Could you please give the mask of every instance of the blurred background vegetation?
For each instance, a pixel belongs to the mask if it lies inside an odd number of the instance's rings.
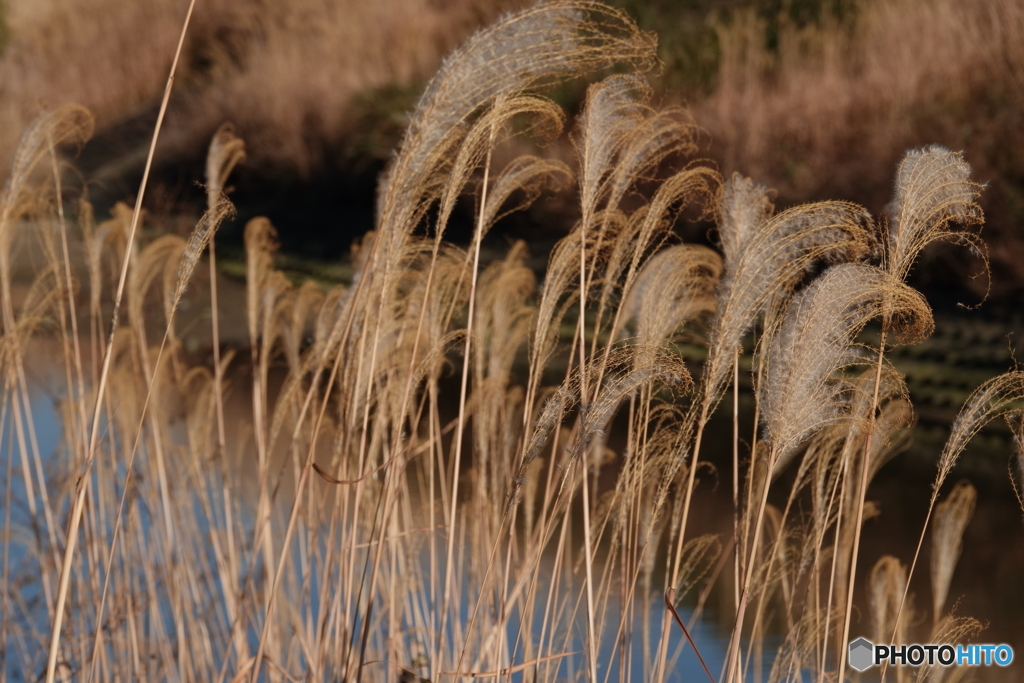
[[[906,149],[935,142],[962,151],[987,189],[983,196],[992,268],[991,301],[1019,302],[1024,286],[1024,4],[1014,0],[612,0],[659,38],[662,67],[650,76],[662,103],[685,103],[705,132],[704,151],[726,175],[736,170],[778,190],[778,206],[824,198],[853,200],[880,214],[889,198],[895,164]],[[375,180],[401,136],[407,112],[444,55],[480,26],[530,0],[292,0],[199,0],[158,155],[157,183],[146,202],[153,218],[200,212],[202,165],[209,136],[225,119],[233,122],[248,145],[249,159],[234,180],[239,219],[219,237],[228,250],[239,241],[241,224],[251,215],[268,215],[279,228],[286,256],[344,259],[351,241],[372,227]],[[0,0],[0,159],[9,159],[20,133],[41,109],[67,101],[82,103],[97,115],[98,135],[75,160],[99,213],[134,194],[187,0]],[[963,249],[940,245],[930,250],[915,272],[915,284],[972,304],[980,301],[989,284]],[[538,259],[572,220],[571,208],[549,202],[509,229],[528,239]],[[555,96],[572,111],[582,101],[585,83],[562,88]],[[572,146],[563,140],[542,152],[572,160]],[[687,239],[707,240],[708,225],[688,228]]]

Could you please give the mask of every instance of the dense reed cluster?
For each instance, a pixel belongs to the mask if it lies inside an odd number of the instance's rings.
[[[866,590],[875,642],[921,637],[955,643],[980,627],[945,604],[975,492],[967,483],[942,487],[969,439],[989,420],[1005,414],[1020,434],[1024,373],[1014,370],[983,385],[965,405],[939,463],[930,506],[932,606],[928,615],[906,598],[916,563],[883,556],[866,577],[857,575],[861,525],[875,512],[865,496],[872,477],[907,442],[913,411],[903,379],[885,359],[888,347],[921,341],[934,328],[928,302],[904,282],[922,247],[939,238],[984,247],[969,227],[981,223],[977,185],[961,155],[935,146],[908,153],[897,172],[893,203],[880,219],[847,202],[819,202],[776,212],[769,189],[694,159],[698,131],[684,109],[655,107],[642,73],[655,62],[655,42],[618,10],[583,0],[561,0],[503,18],[450,55],[423,94],[379,190],[377,226],[353,248],[354,280],[325,291],[311,281],[297,286],[274,268],[276,230],[265,218],[245,226],[247,349],[221,344],[214,233],[233,208],[224,191],[246,148],[227,125],[212,139],[207,166],[208,209],[188,241],[170,234],[142,244],[139,205],[95,226],[87,201],[66,218],[59,147],[88,139],[93,118],[80,107],[63,107],[40,118],[24,135],[0,204],[0,283],[2,287],[5,469],[0,676],[8,680],[329,681],[455,680],[472,676],[529,680],[668,680],[690,635],[677,617],[684,604],[695,629],[712,589],[732,591],[729,645],[707,673],[718,681],[842,680],[856,584]],[[527,245],[516,242],[502,259],[481,264],[481,240],[501,217],[574,179],[580,218],[552,252],[541,282],[526,265]],[[731,536],[696,535],[690,527],[704,431],[731,388],[734,423]],[[568,127],[562,109],[541,94],[544,87],[581,76],[595,80],[569,133],[579,156],[575,167],[528,155],[497,165],[513,136],[555,138]],[[26,368],[36,361],[58,366],[61,443],[52,455],[39,449],[38,406]],[[209,357],[187,352],[175,321],[204,252],[210,265],[209,289],[187,294],[211,309]],[[676,241],[672,226],[683,212],[716,220],[722,253]],[[475,231],[467,249],[444,240],[456,203],[468,194],[476,197]],[[16,288],[11,259],[31,242],[46,259],[30,288]],[[754,424],[739,424],[740,356],[753,350]],[[881,325],[881,344],[868,348],[858,335],[873,320]],[[682,342],[707,349],[701,366],[683,360]],[[955,680],[964,672],[935,669],[926,680]],[[766,639],[769,620],[783,626],[779,642]],[[1023,486],[1024,453],[1012,475]],[[739,430],[754,430],[749,450]]]

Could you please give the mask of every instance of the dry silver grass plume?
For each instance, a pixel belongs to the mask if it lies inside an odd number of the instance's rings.
[[[937,625],[940,621],[954,570],[961,553],[963,534],[974,512],[977,495],[975,488],[966,480],[957,483],[946,499],[936,506],[932,535],[931,578],[933,593],[933,623]]]
[[[716,171],[700,164],[691,164],[661,181],[650,202],[634,211],[624,225],[619,220],[620,212],[612,207],[598,213],[601,228],[598,232],[598,243],[609,243],[610,253],[605,267],[592,263],[592,268],[600,268],[604,271],[599,302],[599,316],[607,309],[616,287],[620,286],[625,299],[629,299],[640,275],[643,260],[669,239],[675,215],[690,203],[706,206],[713,205],[716,187],[720,180]],[[713,288],[721,273],[721,258],[707,251],[685,250],[675,255],[705,262],[695,267],[683,267],[689,272],[684,277],[697,287],[710,284]],[[612,324],[611,337],[615,338],[631,314],[621,308],[616,311]],[[713,292],[707,295],[713,299]]]
[[[744,249],[754,237],[758,229],[774,212],[773,198],[774,191],[735,172],[723,185],[718,205],[720,216],[718,224],[719,239],[724,256],[726,269],[734,268]]]
[[[636,347],[624,349],[611,355],[595,398],[584,415],[573,447],[570,451],[570,458],[575,459],[583,453],[596,435],[605,433],[606,428],[622,400],[645,383],[655,382],[683,393],[687,392],[693,387],[693,382],[684,362],[675,354],[665,348],[645,349]],[[653,359],[646,365],[639,365],[634,362],[637,354]],[[587,383],[596,384],[600,370],[593,369]]]
[[[182,255],[180,265],[177,272],[177,280],[174,288],[173,303],[172,309],[176,309],[199,260],[202,254],[213,238],[222,222],[235,214],[234,205],[221,194],[214,202],[211,194],[210,208],[203,214],[189,238]]]
[[[440,201],[434,234],[437,241],[441,239],[456,203],[477,170],[486,159],[489,151],[511,134],[532,135],[549,140],[558,136],[564,125],[564,111],[550,99],[528,95],[520,95],[512,97],[500,97],[496,102],[480,115],[464,134],[444,177],[444,187],[440,194]],[[504,176],[503,187],[499,189],[506,196],[494,199],[503,202],[514,188],[509,188],[508,183],[517,176]],[[492,224],[484,218],[483,226],[486,230]],[[533,179],[529,175],[522,179],[528,183]],[[534,170],[543,169],[546,165],[537,165]],[[526,125],[513,125],[513,121],[520,122]],[[494,203],[490,198],[486,204],[490,205]]]
[[[911,402],[904,396],[892,400],[884,405],[876,419],[871,449],[869,457],[868,481],[872,480],[879,470],[896,455],[910,446],[916,418]]]
[[[51,264],[43,268],[35,277],[22,302],[18,316],[10,329],[5,329],[5,334],[0,337],[7,344],[5,354],[0,361],[0,368],[13,369],[19,361],[20,355],[14,353],[22,348],[39,329],[57,318],[58,312],[55,307],[61,297],[66,297],[67,293],[64,282],[55,265]]]
[[[482,384],[485,377],[499,378],[503,385],[508,383],[519,348],[528,340],[535,309],[529,302],[536,289],[536,275],[524,264],[529,252],[525,242],[517,241],[510,249],[505,259],[491,263],[480,276],[478,286],[479,314],[476,333],[480,340],[474,359],[478,379]]]
[[[878,407],[885,405],[889,402],[909,398],[909,392],[904,377],[891,366],[884,364],[878,377],[878,390],[877,401],[875,398],[876,368],[866,369],[853,383],[854,390],[850,402],[851,419],[844,433],[849,440],[863,441],[869,429],[873,417],[877,418]]]
[[[538,418],[534,424],[532,436],[526,445],[521,465],[520,476],[524,476],[528,467],[539,455],[544,448],[556,426],[560,424],[565,415],[576,406],[579,400],[579,375],[576,371],[560,385],[546,400]]]
[[[634,212],[630,223],[636,222],[635,235],[630,235],[633,242],[627,245],[632,254],[625,286],[627,290],[634,280],[643,255],[659,245],[667,238],[673,222],[672,215],[690,203],[705,207],[713,205],[717,186],[720,181],[718,174],[711,168],[698,164],[691,164],[662,181],[648,204]]]
[[[970,440],[974,437],[981,428],[994,418],[1011,412],[1021,413],[1024,400],[1024,371],[1014,370],[995,377],[979,386],[963,406],[951,429],[951,434],[940,457],[936,479],[933,485],[933,497],[935,496]]]
[[[258,217],[249,221],[246,226],[244,235],[247,267],[246,272],[247,315],[251,343],[255,348],[260,338],[259,323],[267,306],[263,299],[265,286],[274,272],[274,256],[278,248],[277,233],[270,221],[264,217]]]
[[[531,155],[522,155],[507,164],[488,191],[488,197],[481,222],[485,234],[498,221],[509,214],[528,207],[546,191],[557,192],[565,188],[573,176],[571,169],[564,162],[554,159],[545,159]],[[516,200],[515,205],[506,207],[506,202],[515,196]]]
[[[4,327],[13,327],[9,302],[11,249],[14,233],[14,224],[31,198],[29,181],[37,164],[55,145],[66,144],[82,145],[92,136],[94,125],[94,119],[91,113],[81,106],[68,104],[47,112],[35,120],[24,133],[14,156],[0,199],[0,285],[4,293]]]
[[[208,206],[208,210],[213,210],[225,192],[225,185],[230,174],[236,165],[245,159],[246,155],[244,141],[235,135],[233,125],[226,122],[220,126],[214,135],[209,146],[206,164],[206,175]]]
[[[5,183],[0,220],[0,227],[13,217],[10,212],[22,201],[22,193],[25,189],[34,168],[53,146],[64,144],[82,145],[92,136],[94,125],[94,117],[86,108],[74,104],[67,104],[47,112],[36,119],[23,134],[13,159],[10,174]]]
[[[671,108],[656,112],[650,105],[652,89],[645,79],[636,74],[615,74],[589,88],[585,107],[579,118],[580,131],[576,141],[580,168],[581,202],[584,222],[589,225],[600,204],[604,201],[607,208],[617,208],[628,188],[672,153],[691,153],[696,150],[695,139],[696,126],[683,110]]]
[[[686,541],[682,555],[686,559],[679,573],[675,587],[677,596],[680,600],[696,587],[702,584],[712,570],[722,551],[722,546],[718,534],[707,534]]]
[[[663,250],[647,261],[637,277],[623,304],[623,318],[627,320],[635,316],[639,346],[652,347],[666,341],[675,330],[705,312],[714,310],[715,301],[714,294],[722,268],[721,256],[706,247],[695,245],[675,245]]]
[[[935,644],[949,644],[954,645],[972,641],[985,627],[981,622],[971,617],[960,617],[950,615],[934,626],[929,641]],[[959,666],[948,668],[937,663],[931,666],[926,664],[919,669],[915,679],[915,683],[963,683],[975,680],[971,675],[971,666]]]
[[[813,433],[843,417],[848,410],[843,397],[847,390],[846,384],[836,380],[835,372],[859,359],[852,342],[867,322],[890,307],[899,312],[902,320],[922,329],[930,329],[933,323],[929,306],[918,292],[902,284],[893,286],[881,269],[861,264],[842,264],[830,268],[791,300],[780,328],[770,336],[765,377],[758,390],[764,410],[766,439],[778,457],[782,457]]]
[[[975,235],[959,227],[980,224],[984,220],[981,207],[975,202],[983,186],[970,180],[971,168],[962,155],[937,145],[932,145],[922,149],[909,151],[901,162],[897,172],[894,197],[887,211],[889,226],[888,244],[885,256],[886,268],[894,279],[904,280],[920,251],[928,244],[936,240],[945,239],[966,243],[981,253],[985,252],[984,243]]]
[[[627,142],[631,134],[652,111],[648,105],[652,92],[646,80],[635,74],[617,74],[595,84],[588,89],[585,107],[579,118],[579,131],[577,142],[580,169],[581,201],[585,211],[595,211],[602,195],[608,190],[609,175],[619,151]]]
[[[705,366],[701,412],[710,415],[727,385],[734,356],[741,350],[741,340],[771,303],[783,300],[814,263],[854,261],[869,255],[875,242],[869,228],[870,217],[862,207],[844,202],[822,202],[795,207],[770,217],[756,228],[753,237],[739,247],[739,254],[725,264],[726,270],[719,289],[719,301],[712,330],[708,361]],[[742,195],[762,209],[766,208],[763,193],[744,191]]]
[[[550,360],[557,344],[562,320],[566,312],[580,294],[573,286],[577,275],[581,240],[585,239],[584,246],[589,256],[598,250],[594,234],[585,235],[578,224],[569,234],[555,245],[549,257],[541,292],[530,348],[531,384],[537,384],[540,373]]]
[[[378,205],[379,226],[384,230],[409,233],[444,188],[454,153],[468,131],[467,122],[482,109],[503,98],[510,98],[539,85],[546,85],[619,64],[627,64],[642,70],[655,63],[655,37],[641,32],[625,13],[599,3],[580,1],[548,2],[506,17],[471,37],[463,46],[447,57],[419,100],[395,160],[381,184]]]
[[[888,642],[893,635],[908,579],[906,568],[898,559],[892,556],[882,556],[872,569],[870,574],[868,595],[874,622],[874,641],[880,643]],[[899,624],[899,630],[895,635],[894,642],[898,644],[905,643],[905,625],[909,619],[901,618]]]
[[[140,251],[135,264],[129,273],[129,293],[128,308],[129,320],[141,330],[145,329],[146,300],[150,287],[158,281],[162,284],[166,281],[165,272],[172,271],[179,263],[185,248],[185,242],[176,235],[162,235]],[[169,305],[173,294],[165,289],[160,293],[166,315],[169,311]],[[168,319],[166,324],[171,325],[172,320]]]

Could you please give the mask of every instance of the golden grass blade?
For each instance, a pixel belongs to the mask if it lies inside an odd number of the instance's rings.
[[[85,484],[96,450],[100,418],[110,365],[112,346],[112,340],[107,346],[105,357],[96,394],[96,402],[91,425],[89,446],[83,475],[80,479],[68,527],[67,539],[62,566],[53,626],[51,634],[45,682],[52,683],[55,675],[64,609],[70,578],[71,568],[85,497],[86,488]],[[174,76],[195,2],[191,0],[184,22],[166,85],[136,203],[128,238],[129,246],[133,241],[141,212],[141,207],[156,147],[174,80]],[[124,258],[116,294],[110,334],[112,338],[117,329],[117,320],[130,260],[130,248]]]

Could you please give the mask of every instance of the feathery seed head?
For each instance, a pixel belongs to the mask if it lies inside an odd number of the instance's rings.
[[[879,643],[888,642],[893,635],[893,629],[897,626],[896,619],[900,609],[907,582],[907,568],[895,557],[886,555],[880,558],[871,571],[869,579],[869,601],[874,619],[874,640]],[[899,619],[899,630],[896,635],[895,643],[900,644],[905,642],[906,625],[909,620],[904,613]],[[904,606],[904,612],[908,611]]]
[[[378,229],[408,233],[422,217],[430,203],[441,195],[455,151],[470,128],[465,124],[483,108],[500,99],[513,97],[539,85],[548,85],[619,64],[627,64],[642,70],[655,62],[655,38],[640,31],[623,12],[595,2],[565,0],[543,4],[505,17],[471,37],[463,46],[447,57],[421,96],[395,160],[381,182],[378,198]]]
[[[265,308],[263,299],[265,292],[265,285],[273,273],[273,258],[278,248],[277,233],[270,221],[264,217],[257,217],[247,223],[244,234],[247,259],[246,279],[247,313],[250,342],[255,348],[259,338],[260,321]]]
[[[871,266],[850,263],[831,267],[791,300],[779,330],[769,332],[766,375],[758,390],[764,410],[766,439],[780,456],[794,448],[809,435],[846,414],[849,406],[842,398],[848,389],[845,383],[836,381],[834,375],[840,369],[861,359],[852,342],[868,321],[880,315],[887,305],[901,305],[910,309],[903,317],[931,319],[930,310],[917,292],[904,285],[893,287],[883,271]]]
[[[222,195],[215,202],[211,196],[211,207],[203,214],[189,238],[183,253],[177,275],[177,279],[174,291],[172,308],[176,309],[188,283],[201,256],[213,238],[222,222],[235,214],[235,206]]]
[[[918,255],[927,244],[940,239],[946,239],[962,241],[984,253],[984,245],[976,236],[959,227],[981,224],[984,219],[982,211],[976,201],[982,189],[981,185],[970,180],[971,168],[961,155],[935,144],[924,148],[907,152],[897,171],[893,200],[887,209],[889,231],[886,255],[886,268],[897,281],[905,279]]]
[[[740,351],[742,338],[770,305],[783,306],[789,293],[815,264],[851,261],[863,258],[872,252],[873,239],[869,227],[869,216],[861,206],[843,202],[821,202],[795,207],[772,216],[758,227],[753,237],[740,247],[739,255],[726,269],[719,288],[717,309],[712,331],[703,387],[702,411],[710,415],[727,385],[734,356]],[[746,193],[747,197],[760,201],[763,196]]]
[[[722,185],[721,197],[718,204],[720,215],[718,226],[719,237],[727,270],[733,267],[745,247],[755,236],[759,228],[774,212],[774,191],[734,172],[732,177]]]
[[[244,140],[235,136],[233,124],[226,122],[220,126],[214,135],[209,146],[206,164],[206,175],[208,206],[208,210],[213,210],[216,206],[225,190],[225,185],[230,174],[236,165],[245,159],[246,154]]]
[[[940,456],[937,475],[933,487],[933,498],[937,497],[940,488],[968,443],[984,425],[994,418],[1011,412],[1016,413],[1024,413],[1024,371],[1014,370],[1005,373],[989,380],[977,388],[965,403],[953,424],[950,435]]]
[[[652,92],[646,80],[635,74],[617,74],[591,86],[588,92],[586,105],[579,119],[579,130],[576,141],[580,170],[580,189],[583,223],[589,226],[594,222],[594,216],[602,206],[606,209],[617,209],[629,188],[642,180],[665,159],[674,154],[691,154],[697,150],[696,141],[697,126],[685,110],[675,107],[656,112],[649,104]]]
[[[644,265],[622,305],[623,319],[636,318],[638,345],[649,348],[667,341],[675,330],[705,312],[714,310],[715,300],[714,295],[722,265],[721,256],[706,247],[694,245],[674,245],[658,253]],[[642,365],[647,361],[638,360]]]
[[[486,233],[499,220],[512,212],[527,208],[546,191],[557,192],[567,187],[573,176],[571,169],[564,163],[555,159],[544,159],[531,155],[522,155],[507,164],[489,189],[487,201],[481,222]],[[508,200],[515,195],[519,201],[513,206],[502,210]]]
[[[939,624],[948,593],[950,582],[962,549],[962,538],[967,525],[973,515],[977,496],[975,489],[968,481],[964,480],[957,483],[945,500],[936,506],[932,531],[931,580],[933,592],[933,624]]]
[[[23,134],[14,156],[8,177],[0,194],[0,286],[8,292],[10,288],[10,263],[11,249],[14,236],[14,223],[30,203],[29,181],[36,166],[52,147],[62,144],[82,145],[92,136],[95,120],[89,111],[78,105],[68,104],[46,112],[36,119]],[[5,324],[12,325],[12,321],[6,319]]]

